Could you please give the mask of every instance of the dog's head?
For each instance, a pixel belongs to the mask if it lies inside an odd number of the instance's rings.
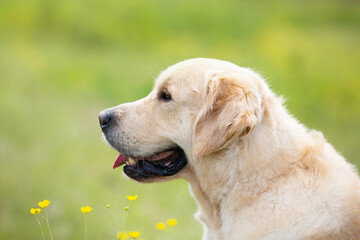
[[[259,89],[261,78],[251,70],[242,68],[228,62],[210,59],[190,59],[170,67],[160,75],[156,81],[154,89],[147,97],[132,103],[127,103],[102,111],[99,116],[100,123],[104,136],[108,143],[120,153],[114,164],[114,168],[125,164],[124,171],[126,175],[135,180],[143,182],[148,182],[185,176],[188,168],[194,169],[202,156],[225,150],[228,145],[236,139],[241,139],[249,135],[261,119],[262,113],[262,101]]]

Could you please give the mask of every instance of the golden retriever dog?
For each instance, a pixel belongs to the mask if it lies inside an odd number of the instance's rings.
[[[104,110],[99,115],[100,124],[106,141],[120,153],[115,162],[113,168],[124,165],[123,170],[127,176],[139,182],[155,182],[181,178],[186,179],[189,183],[191,192],[200,207],[196,217],[202,222],[204,229],[203,240],[251,240],[255,239],[278,240],[315,239],[319,240],[342,239],[360,239],[360,181],[355,169],[326,140],[320,132],[308,129],[287,112],[280,97],[274,94],[260,75],[247,68],[243,68],[229,62],[211,59],[198,58],[184,61],[170,67],[160,74],[151,93],[143,99]]]

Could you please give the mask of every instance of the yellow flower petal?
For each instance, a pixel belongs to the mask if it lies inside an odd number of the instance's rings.
[[[161,222],[159,222],[156,224],[156,228],[160,230],[164,230],[166,227],[165,223]]]
[[[50,201],[49,200],[45,200],[43,201],[38,203],[38,206],[42,208],[46,208],[50,203]]]
[[[130,237],[134,239],[138,238],[140,236],[140,232],[136,231],[132,232],[129,232]]]
[[[126,196],[128,200],[132,201],[136,200],[138,196],[136,195],[133,196],[129,195],[127,196]]]
[[[45,207],[49,206],[50,202],[49,200],[43,200],[43,202],[45,206]]]
[[[39,208],[31,208],[30,211],[30,213],[34,215],[38,215],[41,211],[41,209]]]
[[[167,224],[170,226],[174,226],[177,225],[177,220],[173,218],[167,220]]]
[[[93,208],[92,208],[88,206],[84,207],[81,207],[80,211],[81,209],[81,213],[82,211],[85,215],[86,214],[91,212]]]
[[[117,239],[122,240],[124,240],[128,238],[128,236],[126,232],[124,231],[120,231],[122,232],[118,232],[117,235]]]

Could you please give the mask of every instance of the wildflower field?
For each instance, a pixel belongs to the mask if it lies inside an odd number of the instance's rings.
[[[97,116],[102,109],[144,97],[151,90],[154,78],[168,66],[186,58],[209,57],[231,61],[239,65],[253,68],[262,74],[276,93],[285,97],[288,110],[308,127],[322,131],[329,141],[352,163],[360,168],[360,43],[360,5],[358,1],[293,1],[245,1],[229,0],[221,1],[187,0],[177,1],[155,0],[151,1],[69,0],[56,1],[44,0],[1,0],[0,8],[0,239],[75,239],[155,239],[159,240],[202,239],[202,226],[192,217],[198,207],[189,194],[187,183],[181,180],[158,184],[137,184],[123,176],[121,168],[111,169],[117,153],[103,142]]]

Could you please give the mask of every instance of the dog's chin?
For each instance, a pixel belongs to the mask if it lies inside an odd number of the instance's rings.
[[[119,155],[114,164],[113,168],[116,168],[124,164],[125,164],[123,170],[125,175],[134,180],[140,182],[150,182],[163,181],[169,178],[174,178],[176,174],[182,170],[187,164],[187,159],[185,154],[183,150],[179,147],[167,149],[163,151],[153,154],[149,157],[133,158],[119,154]]]

